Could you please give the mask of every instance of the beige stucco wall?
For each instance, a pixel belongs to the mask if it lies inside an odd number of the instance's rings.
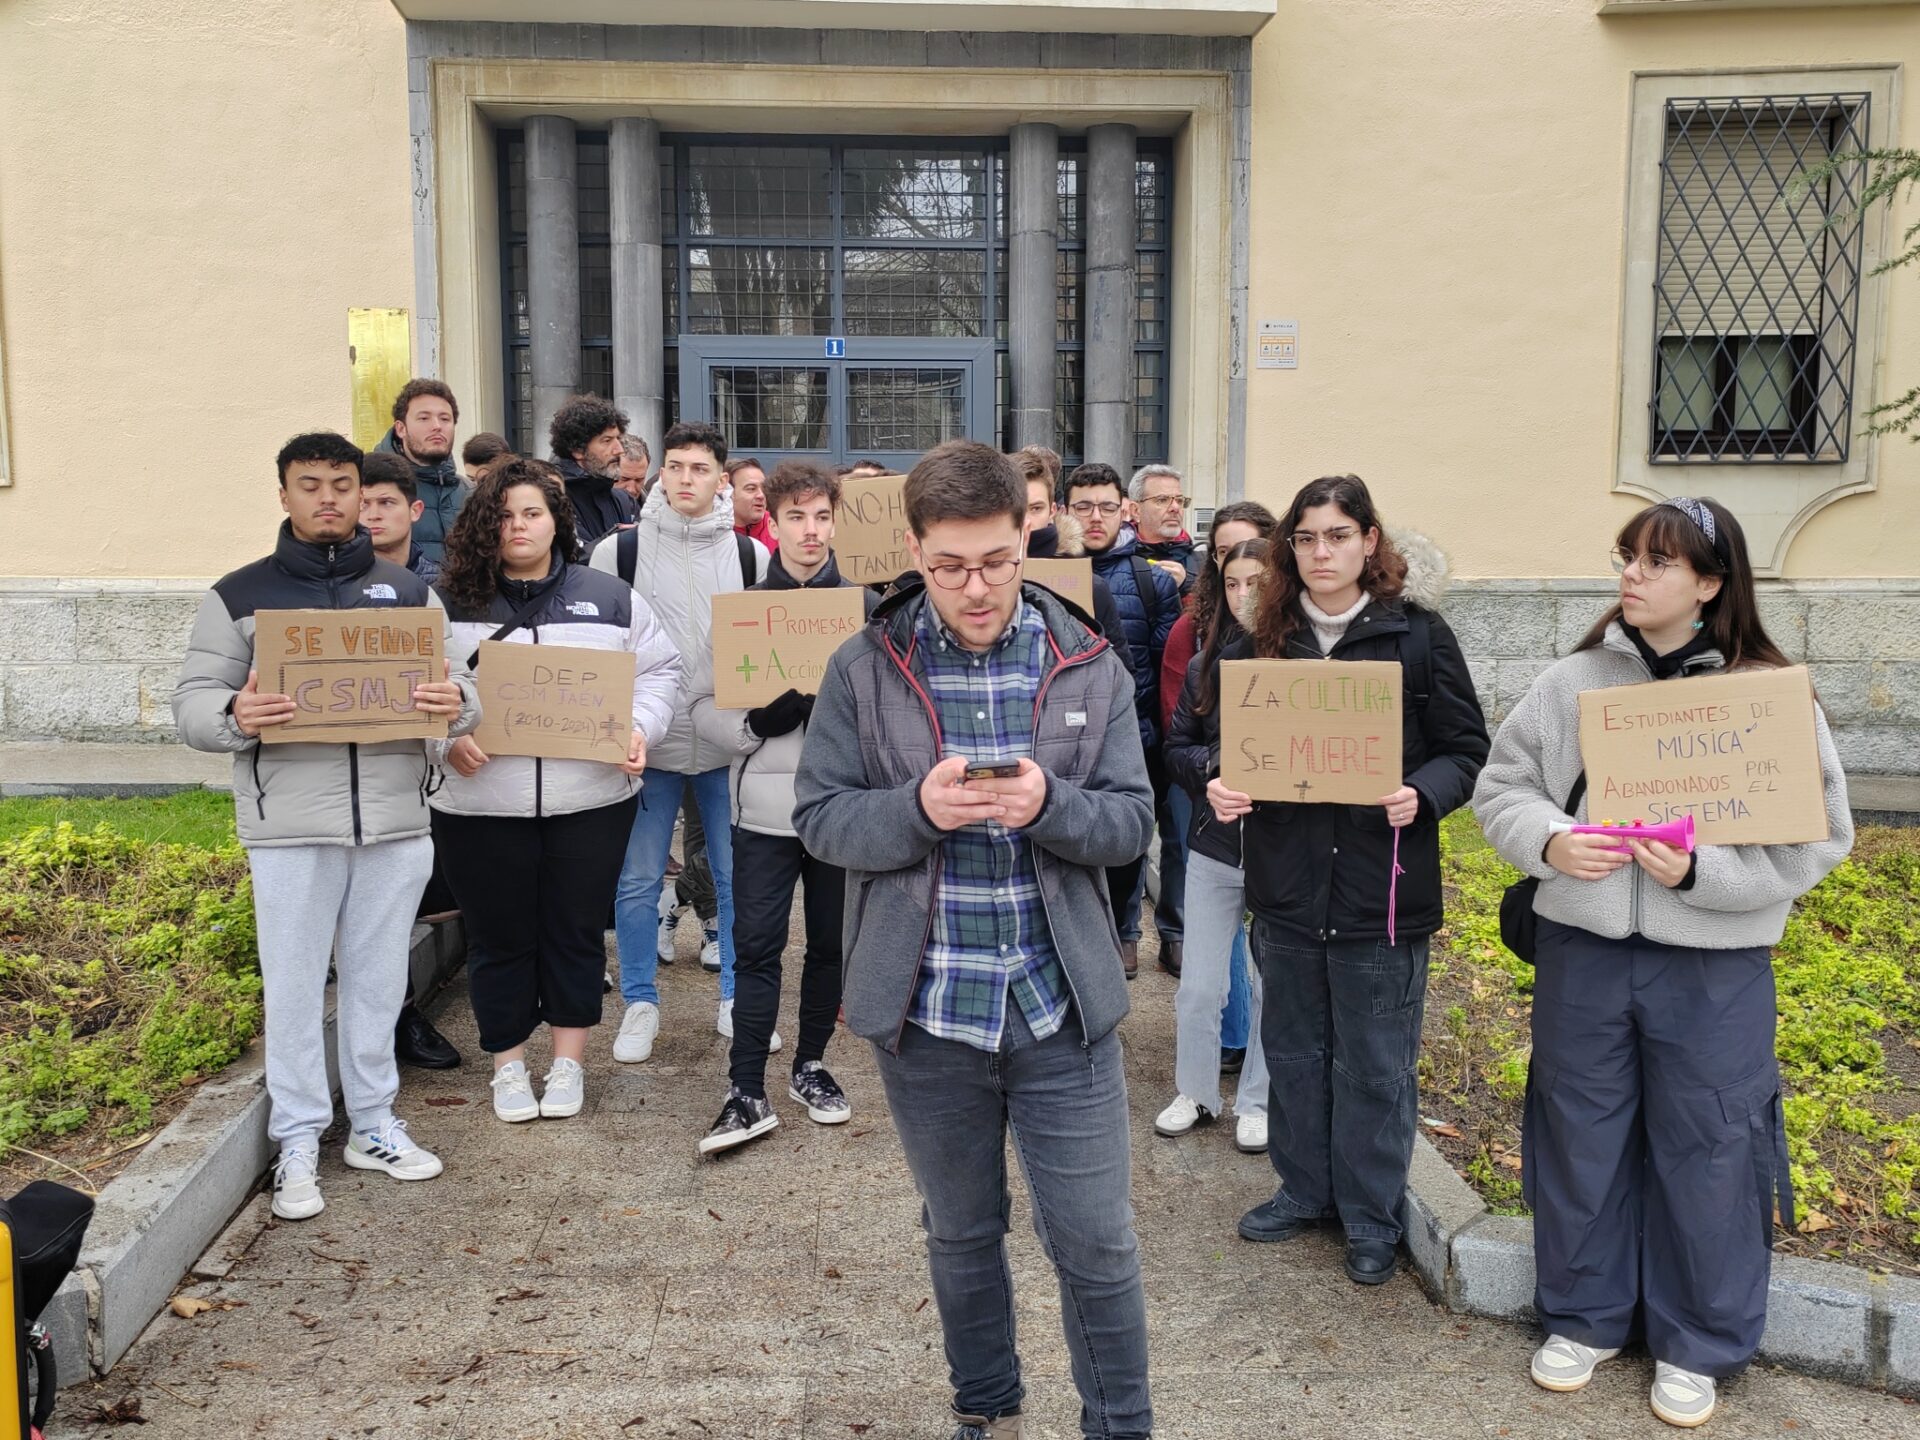
[[[1813,67],[1847,62],[1920,63],[1920,6],[1606,17],[1570,0],[1289,0],[1255,40],[1251,319],[1298,318],[1302,329],[1299,372],[1250,371],[1248,496],[1283,503],[1304,479],[1349,468],[1369,478],[1389,518],[1442,538],[1463,576],[1572,576],[1598,574],[1614,528],[1643,501],[1614,492],[1629,105],[1634,70]],[[1920,447],[1897,437],[1878,446],[1878,491],[1842,500],[1811,519],[1788,553],[1791,578],[1920,575]],[[1920,383],[1920,272],[1907,268],[1890,280],[1880,396]],[[1901,104],[1899,145],[1920,146],[1920,95]],[[1896,233],[1920,216],[1911,199],[1894,217]],[[1715,493],[1712,476],[1687,478],[1695,493]]]
[[[259,554],[279,514],[271,458],[284,438],[304,428],[349,426],[348,307],[413,306],[404,22],[385,0],[10,0],[0,7],[0,273],[13,486],[0,489],[0,576],[209,576]]]

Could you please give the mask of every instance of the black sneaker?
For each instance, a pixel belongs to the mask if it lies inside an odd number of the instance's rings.
[[[747,1096],[736,1088],[731,1090],[718,1118],[706,1136],[698,1142],[698,1154],[709,1155],[744,1144],[776,1128],[780,1122],[766,1097]]]
[[[810,1117],[816,1124],[829,1125],[845,1124],[851,1117],[850,1105],[840,1086],[820,1061],[808,1061],[794,1072],[789,1090],[789,1097],[805,1106]]]
[[[1245,1065],[1246,1047],[1224,1047],[1221,1053],[1221,1074],[1239,1074]]]
[[[460,1053],[431,1023],[413,1003],[407,1002],[397,1016],[395,1035],[395,1057],[398,1062],[416,1068],[439,1070],[457,1068],[461,1063]]]

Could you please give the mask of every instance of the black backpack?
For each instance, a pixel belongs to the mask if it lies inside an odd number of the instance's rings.
[[[637,570],[638,526],[632,526],[618,531],[616,545],[616,564],[619,575],[630,588],[634,586]],[[757,546],[749,536],[735,532],[737,551],[744,588],[751,588],[759,579]]]
[[[7,1328],[0,1336],[0,1357],[12,1352],[0,1382],[11,1389],[3,1405],[8,1418],[7,1440],[37,1435],[52,1413],[58,1383],[50,1339],[37,1320],[76,1263],[95,1202],[85,1194],[48,1181],[35,1181],[7,1201],[0,1201],[0,1324]],[[28,1398],[30,1374],[34,1393]]]

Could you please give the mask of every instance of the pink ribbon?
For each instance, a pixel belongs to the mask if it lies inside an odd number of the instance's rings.
[[[1392,864],[1389,888],[1389,909],[1388,924],[1389,944],[1393,946],[1396,942],[1397,881],[1400,875],[1405,873],[1398,860],[1399,841],[1401,832],[1396,826],[1393,832]]]

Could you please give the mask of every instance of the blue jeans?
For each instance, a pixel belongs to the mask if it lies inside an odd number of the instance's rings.
[[[623,1003],[659,1002],[656,982],[658,909],[675,820],[684,790],[690,788],[702,817],[708,858],[716,889],[721,956],[720,999],[731,1000],[734,990],[733,902],[729,770],[725,766],[691,775],[648,768],[615,896],[615,918]]]
[[[1249,963],[1245,926],[1235,930],[1229,963],[1229,986],[1226,1000],[1221,1016],[1221,1045],[1226,1048],[1241,1049],[1249,1048],[1251,1036],[1252,993],[1249,974]]]
[[[1256,916],[1252,939],[1263,982],[1261,1028],[1271,1081],[1269,1158],[1282,1183],[1274,1202],[1282,1212],[1304,1219],[1338,1216],[1348,1238],[1398,1242],[1402,1237],[1401,1208],[1418,1120],[1416,1077],[1428,967],[1428,943],[1425,937],[1390,945],[1383,939],[1305,941]]]
[[[1015,1004],[1011,1006],[1000,1052],[988,1053],[905,1025],[897,1055],[874,1047],[892,1115],[923,1204],[922,1220],[957,1412],[995,1417],[1017,1410],[1025,1395],[1015,1341],[1015,1302],[1005,1243],[1010,1213],[1006,1152],[1009,1133],[1030,1194],[1035,1230],[1058,1275],[1063,1325],[1082,1406],[1082,1435],[1107,1440],[1149,1436],[1152,1428],[1144,1299],[1130,1199],[1130,1150],[1122,1049],[1117,1032],[1083,1048],[1077,1014],[1053,1037],[1036,1042]]]

